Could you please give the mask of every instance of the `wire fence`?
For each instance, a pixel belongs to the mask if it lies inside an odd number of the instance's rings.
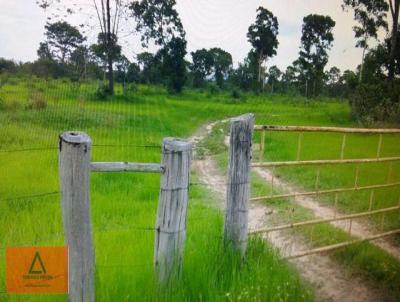
[[[61,191],[54,191],[52,192],[47,192],[30,195],[20,196],[12,198],[10,198],[0,199],[0,202],[4,202],[21,200],[25,200],[41,198],[49,196],[53,196],[56,195],[61,194]]]

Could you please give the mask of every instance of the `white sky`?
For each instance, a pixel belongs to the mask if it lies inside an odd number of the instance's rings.
[[[343,12],[341,8],[342,0],[177,0],[177,8],[187,34],[188,52],[201,48],[221,47],[232,54],[235,63],[243,60],[250,48],[246,35],[249,25],[255,21],[257,7],[264,6],[270,10],[277,16],[280,27],[278,39],[280,44],[277,55],[268,63],[269,67],[274,64],[283,69],[298,57],[302,22],[303,17],[311,13],[330,15],[336,22],[334,33],[335,41],[331,51],[328,66],[338,66],[342,71],[346,69],[355,69],[360,62],[362,52],[354,47],[355,43],[352,28],[354,24],[351,13]],[[0,56],[18,61],[31,61],[35,59],[39,42],[44,40],[43,34],[46,15],[37,5],[35,0],[0,0]],[[142,51],[138,37],[131,37],[126,40],[124,52],[131,60],[134,54]],[[89,0],[79,0],[87,4]],[[89,39],[95,36],[93,32]],[[80,22],[83,20],[74,20]]]

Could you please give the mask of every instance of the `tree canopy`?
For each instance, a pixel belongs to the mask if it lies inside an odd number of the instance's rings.
[[[275,56],[279,43],[277,38],[279,31],[279,26],[278,19],[267,9],[260,6],[257,10],[257,15],[255,23],[249,26],[247,37],[253,48],[253,51],[257,54],[259,63],[258,81],[265,82],[261,75],[262,71],[262,65],[264,61],[271,57]]]
[[[53,23],[47,23],[45,26],[45,30],[46,41],[40,45],[39,52],[40,56],[47,56],[57,60],[61,63],[65,63],[70,57],[74,50],[80,46],[85,40],[85,39],[77,28],[64,21],[60,21]]]
[[[306,81],[306,95],[309,95],[308,86],[311,82],[313,85],[310,95],[317,95],[320,89],[325,66],[328,62],[328,51],[332,46],[334,39],[332,31],[335,25],[335,21],[333,21],[331,17],[313,14],[311,14],[303,18],[303,23],[300,49],[298,63],[301,68],[301,71],[303,75],[303,81]]]
[[[154,41],[156,45],[164,46],[175,38],[184,38],[185,32],[178,14],[175,8],[176,2],[175,0],[142,0],[140,1],[133,1],[130,6],[131,11],[136,22],[136,30],[142,34],[141,39],[144,46],[147,46],[150,40]]]

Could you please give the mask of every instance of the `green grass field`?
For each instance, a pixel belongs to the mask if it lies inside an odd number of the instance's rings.
[[[168,95],[162,88],[142,86],[124,97],[119,86],[116,97],[106,100],[97,100],[95,96],[96,83],[78,86],[62,80],[41,81],[33,79],[11,79],[0,91],[0,234],[0,301],[66,301],[66,296],[18,296],[5,294],[5,246],[41,246],[64,245],[59,194],[28,198],[23,197],[58,191],[57,151],[58,135],[65,130],[80,130],[89,134],[93,142],[93,161],[160,162],[160,142],[165,136],[188,137],[201,125],[207,122],[250,112],[256,113],[257,124],[354,126],[349,117],[349,108],[346,103],[338,100],[322,100],[315,102],[292,96],[261,96],[247,95],[241,100],[233,100],[227,92],[213,95],[206,91],[185,91],[181,96]],[[96,255],[96,293],[98,301],[312,301],[312,290],[302,281],[291,266],[279,259],[279,255],[267,245],[256,239],[250,242],[248,260],[244,264],[236,256],[223,250],[221,241],[223,216],[217,209],[210,207],[212,196],[201,187],[191,186],[186,245],[182,278],[165,290],[159,290],[155,284],[152,265],[154,232],[142,229],[154,227],[160,176],[126,173],[93,174],[91,180],[91,206]],[[338,158],[341,138],[330,134],[319,137],[304,135],[302,158]],[[265,159],[295,159],[297,137],[289,134],[267,135]],[[339,171],[335,168],[321,168],[321,188],[343,186],[352,182],[355,167],[347,166]],[[369,136],[366,140],[355,135],[348,138],[348,146],[345,153],[346,158],[366,156],[373,156],[378,137]],[[306,189],[312,188],[315,169],[302,170],[294,169],[277,171],[282,177]],[[360,184],[378,183],[387,179],[388,164],[362,166]],[[339,209],[344,212],[353,212],[366,209],[368,196],[345,194],[340,198]],[[376,193],[374,209],[398,203],[399,189],[387,189]],[[381,274],[396,276],[388,281],[400,280],[392,269],[398,269],[398,263],[383,254],[373,258],[380,266],[389,268]],[[383,139],[382,156],[400,155],[399,136]],[[400,223],[399,215],[386,215],[384,229],[398,227]],[[400,165],[392,166],[390,180],[400,180]],[[355,263],[372,259],[345,256]],[[265,184],[259,184],[257,193],[268,190]],[[331,204],[333,200],[326,198],[324,202]],[[380,220],[371,220],[378,227]],[[259,141],[259,135],[255,134],[255,142]]]

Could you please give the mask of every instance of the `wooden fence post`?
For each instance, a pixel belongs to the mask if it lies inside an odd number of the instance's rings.
[[[225,244],[232,244],[233,247],[241,252],[244,257],[247,248],[248,226],[248,202],[250,195],[250,180],[251,158],[251,151],[254,122],[254,114],[247,114],[231,119],[229,155],[229,167],[227,189],[226,209],[224,231]]]
[[[161,183],[155,234],[154,263],[158,279],[161,284],[166,284],[172,277],[178,276],[181,269],[185,237],[186,237],[186,220],[188,201],[189,183],[190,167],[192,151],[192,147],[191,143],[177,139],[171,138],[165,138],[163,142],[162,155],[162,163],[164,167],[164,172],[161,178]]]
[[[89,188],[91,152],[91,140],[89,136],[83,133],[77,132],[65,132],[60,136],[59,147],[59,172],[61,184],[62,206],[62,211],[66,240],[69,251],[69,301],[74,302],[92,302],[95,300],[94,291],[94,253],[92,239]]]

